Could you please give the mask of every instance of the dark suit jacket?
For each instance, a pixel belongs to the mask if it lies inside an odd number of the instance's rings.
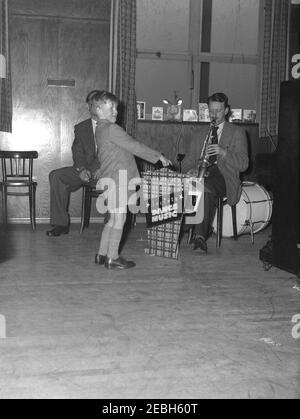
[[[93,130],[92,123],[91,119],[87,119],[74,126],[74,130],[75,136],[72,147],[72,150],[74,165],[75,168],[84,168],[90,170],[93,174],[100,166],[96,151],[94,135]]]

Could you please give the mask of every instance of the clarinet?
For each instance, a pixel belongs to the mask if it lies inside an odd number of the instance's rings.
[[[205,176],[207,170],[210,165],[209,155],[208,157],[205,152],[205,151],[213,129],[215,127],[216,123],[215,119],[214,118],[211,122],[207,135],[203,144],[199,160],[199,163],[197,168],[198,170],[198,176],[197,174],[198,179],[202,180]]]

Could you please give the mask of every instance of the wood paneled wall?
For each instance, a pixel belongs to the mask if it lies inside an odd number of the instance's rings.
[[[10,5],[10,33],[13,93],[13,134],[0,133],[0,149],[23,150],[36,149],[39,153],[39,157],[34,166],[34,175],[38,181],[37,196],[37,219],[49,219],[49,190],[48,175],[51,170],[72,164],[71,146],[73,141],[74,125],[80,121],[89,117],[85,101],[87,93],[94,88],[106,89],[108,84],[108,71],[110,24],[110,0],[11,0]],[[25,197],[9,198],[9,218],[21,219],[29,217],[28,203]],[[72,194],[70,206],[70,217],[80,217],[81,191]],[[48,87],[47,79],[75,80],[75,87]]]

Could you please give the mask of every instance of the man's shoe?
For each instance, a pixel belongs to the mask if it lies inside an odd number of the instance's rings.
[[[202,236],[198,236],[193,239],[193,243],[194,245],[193,250],[197,250],[199,248],[206,253],[207,253],[207,244],[203,237]]]
[[[68,234],[69,230],[70,229],[66,226],[60,226],[58,225],[53,228],[53,229],[46,232],[47,236],[52,237],[56,237],[61,235],[62,234]]]
[[[122,257],[120,256],[116,259],[106,258],[105,263],[105,267],[109,269],[128,269],[134,267],[136,264],[132,261],[128,261]]]
[[[107,257],[97,253],[95,256],[95,264],[102,265],[104,265],[106,258]]]

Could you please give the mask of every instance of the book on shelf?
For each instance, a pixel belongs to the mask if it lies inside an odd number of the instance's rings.
[[[187,121],[191,122],[194,121],[198,121],[198,116],[196,110],[192,109],[184,109],[183,112],[183,121]]]
[[[198,116],[198,120],[201,122],[210,122],[209,112],[207,103],[199,103],[198,109],[199,108]]]
[[[256,110],[250,109],[252,110],[246,109],[244,109],[243,112],[243,122],[254,123],[256,122]]]
[[[242,114],[243,114],[242,109],[231,109],[230,115],[229,118],[229,122],[233,122],[238,121],[236,122],[241,122],[243,121]]]

